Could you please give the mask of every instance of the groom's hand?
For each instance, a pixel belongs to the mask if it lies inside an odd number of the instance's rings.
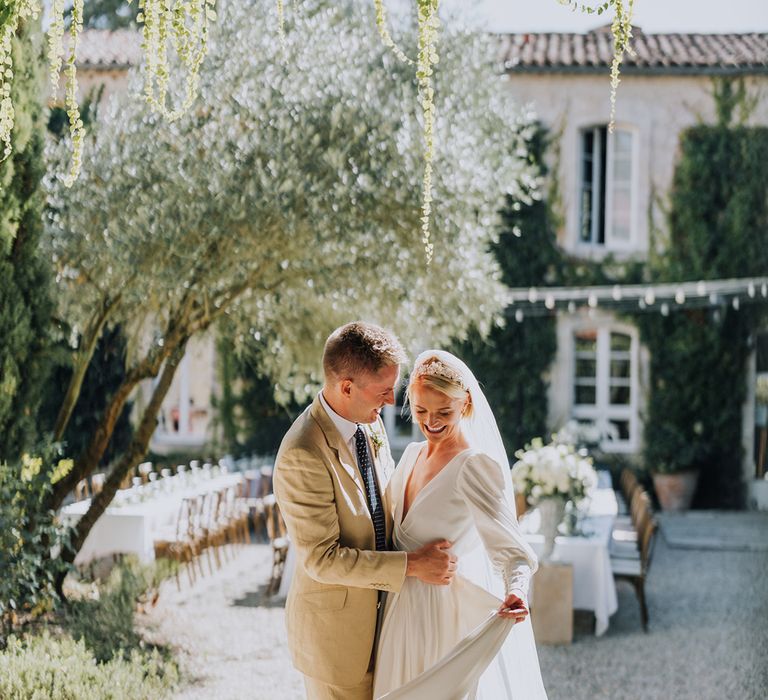
[[[414,576],[426,583],[437,585],[447,585],[451,583],[456,572],[457,564],[457,557],[449,552],[452,543],[444,540],[428,544],[415,551],[407,553],[407,576]]]

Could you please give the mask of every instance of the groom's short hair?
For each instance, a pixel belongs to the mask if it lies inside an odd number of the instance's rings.
[[[391,332],[374,324],[357,321],[343,325],[331,333],[326,342],[323,355],[323,367],[326,378],[338,380],[356,377],[364,373],[374,373],[387,366],[403,364],[407,358],[399,339]]]

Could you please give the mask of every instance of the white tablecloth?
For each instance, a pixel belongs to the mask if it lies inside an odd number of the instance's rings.
[[[159,533],[174,529],[183,498],[212,492],[240,483],[242,474],[234,473],[207,479],[200,478],[193,484],[165,492],[162,488],[162,480],[156,482],[158,493],[151,499],[135,503],[125,502],[131,495],[130,489],[118,493],[115,499],[94,525],[75,559],[75,564],[84,564],[94,559],[115,554],[134,554],[144,563],[154,560],[154,542]],[[64,507],[61,512],[62,516],[76,521],[90,508],[90,498]],[[173,480],[179,477],[169,477]]]
[[[614,491],[610,488],[598,488],[592,497],[587,517],[581,522],[582,536],[560,536],[556,538],[552,561],[571,564],[573,568],[573,604],[575,609],[594,611],[596,620],[596,635],[601,636],[608,630],[610,616],[618,609],[616,589],[611,567],[609,549],[613,524],[618,509]],[[534,509],[522,519],[521,524],[526,539],[540,556],[544,545],[544,536],[538,533],[539,523],[539,512]]]

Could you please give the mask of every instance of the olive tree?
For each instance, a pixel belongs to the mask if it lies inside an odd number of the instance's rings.
[[[442,36],[439,69],[435,72],[434,259],[427,267],[420,237],[422,150],[416,80],[379,39],[370,10],[353,4],[308,2],[285,28],[284,42],[267,28],[272,2],[225,4],[210,41],[210,52],[201,73],[201,99],[196,110],[171,123],[150,114],[129,94],[110,103],[86,148],[81,177],[67,190],[61,176],[49,176],[50,213],[46,238],[57,267],[61,312],[73,324],[77,358],[72,387],[65,391],[58,429],[66,425],[95,344],[105,325],[122,323],[132,340],[123,382],[110,398],[99,426],[69,475],[55,486],[50,505],[57,508],[72,485],[95,468],[126,400],[144,378],[157,377],[150,400],[143,408],[131,446],[111,467],[105,487],[76,528],[72,558],[126,474],[146,452],[159,409],[189,339],[225,318],[238,329],[237,337],[256,336],[267,349],[262,354],[264,368],[282,396],[306,397],[320,383],[319,352],[332,327],[359,316],[393,327],[410,347],[462,337],[471,326],[487,331],[505,302],[498,267],[489,249],[504,196],[521,197],[536,183],[525,148],[533,128],[532,117],[512,104],[492,63],[492,45],[484,38],[455,30]],[[68,156],[65,144],[57,153],[64,162]]]

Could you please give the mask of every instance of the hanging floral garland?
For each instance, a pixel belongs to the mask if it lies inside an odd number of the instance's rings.
[[[435,112],[434,101],[434,89],[432,83],[433,69],[439,59],[436,48],[438,34],[440,27],[438,12],[439,0],[418,0],[418,20],[419,42],[418,46],[417,75],[423,118],[424,158],[424,171],[422,187],[421,223],[422,239],[425,249],[427,266],[432,261],[434,246],[431,240],[430,227],[432,196],[432,179],[434,148],[433,132]]]
[[[79,39],[83,25],[83,0],[74,0],[71,11],[69,53],[66,64],[65,105],[69,121],[69,129],[72,142],[72,160],[69,173],[65,177],[65,183],[68,187],[72,185],[79,175],[82,163],[82,151],[85,131],[77,100],[77,77],[76,58]],[[52,8],[52,21],[48,36],[48,44],[51,86],[54,93],[58,90],[62,62],[64,26],[64,0],[54,0]]]
[[[410,59],[395,42],[388,30],[386,8],[383,0],[375,0],[376,24],[383,43],[401,60],[408,64],[416,64],[416,71],[419,87],[419,95],[423,117],[424,171],[422,187],[421,230],[428,265],[431,261],[434,253],[430,227],[432,200],[432,182],[434,147],[433,131],[435,114],[434,99],[434,89],[432,83],[433,70],[439,59],[436,48],[440,25],[438,13],[439,0],[417,0],[418,36],[418,58],[416,62]],[[610,28],[614,39],[614,54],[611,67],[609,131],[614,130],[616,94],[619,82],[620,66],[626,51],[631,51],[629,44],[632,36],[631,27],[634,0],[608,0],[598,5],[589,5],[573,0],[557,0],[561,4],[589,14],[601,14],[613,7],[615,14]],[[281,12],[282,2],[278,0],[279,16]]]
[[[216,21],[215,0],[139,0],[139,13],[136,21],[142,25],[142,48],[145,56],[144,97],[153,110],[161,114],[169,121],[174,121],[184,115],[196,100],[199,87],[199,71],[206,54],[210,22]],[[170,77],[168,54],[169,39],[185,70],[185,96],[181,105],[174,109],[169,109],[167,96]]]
[[[207,52],[209,24],[216,20],[215,0],[139,0],[137,22],[142,25],[142,46],[145,58],[145,74],[144,95],[151,108],[171,121],[177,119],[189,110],[198,94],[200,68]],[[7,5],[0,14],[0,138],[3,160],[11,154],[15,115],[11,92],[13,74],[12,41],[22,21],[38,18],[42,9],[41,0],[6,0]],[[72,141],[72,165],[64,181],[70,186],[78,176],[82,162],[82,150],[85,132],[77,101],[77,76],[76,61],[79,39],[83,26],[83,0],[72,0],[68,53],[66,64],[65,102]],[[64,53],[63,40],[65,32],[65,0],[53,0],[51,8],[51,22],[48,34],[48,54],[51,84],[55,94],[58,89]],[[170,77],[168,54],[169,43],[178,55],[185,72],[185,95],[181,104],[174,109],[168,107],[168,88]]]
[[[620,82],[620,67],[623,61],[625,53],[633,53],[630,44],[632,36],[632,20],[635,0],[608,0],[596,5],[590,5],[574,0],[557,0],[561,4],[569,7],[575,11],[580,11],[585,13],[601,15],[612,7],[614,8],[614,15],[611,24],[611,31],[614,43],[614,50],[611,67],[610,78],[610,112],[608,128],[609,132],[613,132],[615,123],[616,97],[618,86]]]
[[[142,46],[145,57],[144,97],[152,108],[169,120],[175,120],[188,111],[196,98],[199,87],[199,71],[207,51],[209,24],[216,20],[215,0],[138,0],[139,10],[137,21],[142,25]],[[439,59],[436,48],[440,25],[438,13],[439,0],[416,0],[418,25],[418,56],[416,61],[409,59],[393,40],[387,28],[384,0],[375,0],[377,27],[384,43],[404,62],[415,65],[423,117],[424,169],[422,188],[421,231],[428,265],[434,252],[430,229],[432,202],[435,109],[434,105],[433,70]],[[13,66],[11,51],[12,40],[21,21],[39,16],[42,0],[8,0],[0,28],[0,145],[3,161],[12,151],[11,139],[15,117],[11,93]],[[65,100],[73,145],[72,165],[66,180],[70,185],[80,172],[84,129],[76,99],[77,86],[76,55],[79,36],[82,30],[83,0],[74,0],[71,15],[69,56],[67,60]],[[614,17],[611,26],[614,42],[614,54],[611,69],[611,107],[609,130],[614,130],[615,104],[620,68],[624,54],[629,48],[634,0],[606,0],[596,5],[590,5],[574,0],[557,0],[561,4],[583,12],[601,14],[613,7]],[[51,27],[48,37],[51,83],[57,89],[62,64],[65,0],[53,0]],[[185,97],[176,109],[168,107],[168,88],[170,77],[168,54],[169,40],[185,71]],[[284,1],[276,0],[280,41],[285,46]]]
[[[2,150],[2,156],[0,162],[6,159],[12,152],[11,138],[15,121],[15,113],[12,98],[13,65],[12,48],[12,41],[22,21],[38,19],[40,11],[40,0],[6,0],[7,4],[0,15],[3,21],[0,25],[0,146]]]
[[[433,69],[439,60],[436,47],[440,24],[438,12],[440,0],[417,0],[418,40],[418,61],[411,60],[394,41],[387,27],[387,18],[384,0],[375,0],[376,22],[378,30],[384,44],[403,62],[410,65],[416,65],[416,75],[418,82],[423,121],[424,167],[422,186],[421,221],[421,232],[428,266],[431,262],[434,252],[430,226],[433,195],[432,180],[434,148],[434,123],[435,119],[434,90],[432,82]]]

